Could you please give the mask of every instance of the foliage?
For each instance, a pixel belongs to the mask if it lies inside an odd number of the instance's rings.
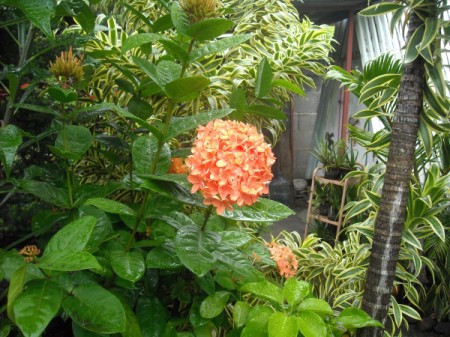
[[[250,235],[242,221],[260,227],[293,214],[287,207],[265,198],[226,210],[219,216],[206,206],[202,195],[192,193],[185,173],[173,173],[173,163],[180,163],[190,153],[192,136],[198,127],[218,119],[245,119],[256,122],[263,117],[269,122],[286,118],[281,109],[290,92],[302,93],[302,87],[313,83],[302,71],[324,74],[332,30],[300,22],[289,11],[290,3],[274,2],[271,14],[263,18],[274,34],[261,33],[259,37],[250,34],[255,28],[245,16],[250,2],[235,2],[211,16],[192,22],[177,2],[152,4],[155,11],[140,11],[141,2],[117,3],[127,9],[119,26],[115,17],[95,16],[85,1],[36,1],[26,2],[7,0],[0,4],[18,9],[19,19],[6,22],[2,27],[35,26],[46,35],[45,39],[32,27],[19,62],[5,71],[1,78],[3,87],[8,88],[5,126],[0,129],[0,159],[4,168],[2,184],[5,206],[11,195],[28,194],[40,202],[31,219],[31,232],[0,251],[0,279],[9,285],[3,293],[5,319],[1,321],[2,335],[38,336],[49,332],[51,322],[57,317],[71,324],[74,336],[178,336],[225,335],[233,329],[233,320],[228,320],[224,308],[233,307],[247,285],[273,279],[266,266],[274,264],[264,243]],[[40,67],[42,53],[31,55],[33,40],[51,44],[46,52],[71,40],[73,49],[68,44],[57,60]],[[26,112],[49,116],[49,124],[38,132],[10,123]],[[32,152],[31,144],[48,150],[45,160],[28,165],[25,150]],[[338,323],[353,329],[352,317],[363,319],[361,324],[373,323],[358,311],[341,318]],[[256,11],[267,10],[261,1]],[[264,40],[273,36],[274,43]],[[78,24],[67,27],[73,20]]]

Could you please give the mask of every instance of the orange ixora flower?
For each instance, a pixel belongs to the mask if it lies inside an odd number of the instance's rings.
[[[215,206],[218,214],[222,214],[225,209],[233,210],[232,205],[251,205],[256,202],[259,196],[268,193],[268,184],[272,178],[271,166],[275,161],[270,145],[265,142],[263,137],[254,126],[240,122],[232,121],[215,120],[210,122],[205,126],[199,126],[197,130],[198,134],[192,149],[192,154],[185,161],[189,171],[188,180],[193,184],[192,191],[194,193],[199,190],[204,195],[204,204]]]
[[[171,165],[168,172],[170,173],[181,174],[182,174],[187,172],[187,168],[186,165],[183,164],[183,159],[181,158],[171,158]]]
[[[35,260],[36,256],[40,254],[41,251],[40,250],[37,246],[33,245],[28,245],[24,247],[19,251],[19,254],[24,256],[25,263],[26,262],[32,262]]]
[[[276,262],[278,268],[279,274],[287,279],[295,276],[298,268],[298,262],[295,256],[290,248],[273,242],[271,243],[265,243],[271,254],[272,259]]]
[[[57,56],[54,63],[50,61],[50,65],[49,69],[52,74],[57,78],[64,78],[64,83],[65,85],[78,82],[83,79],[84,73],[82,63],[84,55],[79,58],[74,55],[71,46],[68,52],[62,51],[60,57]]]

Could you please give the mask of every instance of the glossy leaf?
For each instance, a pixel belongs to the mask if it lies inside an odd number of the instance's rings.
[[[44,182],[32,180],[21,179],[19,180],[10,180],[16,186],[23,192],[32,194],[40,199],[60,208],[71,208],[68,196],[67,190],[60,188],[54,186],[54,185]]]
[[[268,323],[270,318],[273,314],[273,311],[269,307],[265,306],[254,306],[249,313],[247,322],[241,333],[241,337],[268,337]]]
[[[90,147],[93,139],[91,134],[89,130],[83,126],[75,125],[67,125],[59,132],[55,142],[55,147],[51,147],[52,151],[56,154],[62,158],[74,160],[79,160],[86,152]]]
[[[137,57],[133,57],[133,62],[155,83],[161,88],[162,88],[162,86],[159,82],[159,78],[157,73],[156,66],[152,63],[145,59]]]
[[[210,121],[217,119],[221,119],[229,114],[234,110],[230,109],[222,109],[220,110],[214,110],[206,112],[201,113],[197,115],[192,116],[180,117],[176,117],[172,118],[167,134],[166,139],[171,139],[177,136],[192,130],[196,128],[200,125],[206,124]]]
[[[233,248],[239,248],[246,244],[252,240],[252,236],[249,234],[245,232],[241,232],[233,230],[229,231],[223,231],[218,234],[222,237],[221,242],[226,245]]]
[[[255,105],[248,105],[245,109],[246,112],[256,115],[261,116],[268,118],[280,120],[284,120],[288,118],[287,117],[286,114],[282,111],[276,108],[275,108],[265,105],[253,104]]]
[[[98,333],[111,334],[124,332],[126,322],[125,311],[119,299],[110,292],[103,288],[95,284],[85,284],[75,288],[69,297],[65,298],[62,304],[65,311],[72,319],[76,323],[83,328]]]
[[[182,66],[179,64],[175,62],[167,60],[162,60],[157,63],[156,69],[160,85],[164,87],[165,86],[169,83],[177,80],[180,78],[182,71]]]
[[[245,206],[241,207],[237,206],[233,206],[234,210],[233,211],[225,210],[222,216],[231,219],[241,221],[264,222],[274,222],[279,221],[291,215],[296,214],[290,208],[278,202],[269,199],[263,198],[259,198],[257,202],[250,206]]]
[[[104,334],[100,334],[92,332],[81,327],[73,321],[72,322],[72,330],[74,337],[108,337],[108,336]]]
[[[211,40],[225,33],[230,30],[233,26],[233,21],[223,18],[208,18],[192,24],[186,31],[187,35],[199,41]]]
[[[180,261],[175,252],[168,250],[163,246],[161,247],[156,247],[149,252],[146,258],[145,264],[147,268],[164,269],[176,269],[181,267],[184,265]]]
[[[332,315],[333,311],[330,306],[325,300],[313,298],[307,298],[300,303],[299,308],[298,306],[299,311],[303,312],[304,311],[313,312],[322,316],[325,315]]]
[[[125,330],[126,331],[122,332],[122,337],[144,337],[144,335],[140,326],[137,316],[126,299],[122,296],[117,296],[122,304],[123,308],[125,312],[126,323],[125,324]]]
[[[424,49],[428,46],[434,41],[435,41],[436,35],[438,34],[440,27],[440,20],[433,17],[427,17],[425,20],[425,28],[422,41],[421,42],[419,47],[419,51]]]
[[[195,61],[205,56],[217,53],[233,47],[239,45],[248,40],[252,36],[249,34],[244,34],[242,35],[235,35],[218,40],[207,43],[196,49],[190,54],[190,61]]]
[[[108,213],[115,214],[120,214],[125,215],[136,216],[136,215],[135,211],[128,206],[117,201],[105,198],[92,198],[87,200],[84,204],[85,205],[90,205],[95,206],[95,207]]]
[[[145,270],[145,264],[144,259],[140,253],[136,252],[130,252],[116,251],[111,254],[111,264],[112,268],[117,275],[122,278],[129,281],[134,282],[138,281],[143,277]]]
[[[203,276],[215,266],[216,258],[212,253],[216,248],[218,241],[217,234],[210,232],[202,232],[199,227],[190,225],[179,228],[175,242],[177,255],[181,262],[190,270],[199,276]]]
[[[268,333],[269,337],[277,337],[281,336],[286,337],[297,337],[298,333],[298,322],[296,316],[288,316],[282,312],[275,312],[270,318],[268,324]]]
[[[426,26],[422,25],[416,30],[415,30],[410,39],[408,42],[405,53],[405,57],[404,61],[405,63],[409,63],[413,61],[418,57],[419,53],[419,47],[421,42],[423,38],[425,27]]]
[[[141,46],[141,45],[157,41],[163,38],[163,36],[158,34],[150,33],[141,33],[139,34],[131,35],[123,42],[121,50],[122,52],[126,52],[130,50]]]
[[[136,313],[137,319],[141,327],[144,337],[155,337],[162,336],[166,326],[168,318],[164,305],[161,303],[157,297],[144,297],[138,301],[136,309]]]
[[[49,280],[33,280],[27,284],[26,290],[15,300],[13,307],[16,322],[25,337],[39,337],[59,310],[63,296],[63,291],[57,284]]]
[[[265,56],[261,61],[258,67],[256,76],[255,85],[255,93],[256,97],[261,98],[265,97],[269,93],[272,86],[272,69],[269,62]]]
[[[49,39],[53,39],[53,33],[51,27],[51,20],[54,14],[55,8],[55,2],[52,0],[16,0],[17,6],[33,24],[39,28]]]
[[[207,78],[202,76],[194,76],[192,77],[186,77],[175,80],[167,84],[164,89],[167,95],[171,98],[178,102],[182,102],[191,100],[197,97],[200,93],[200,91],[208,87],[211,81]]]
[[[200,306],[200,313],[203,318],[211,319],[219,315],[224,309],[227,303],[231,293],[227,291],[220,291],[208,296],[203,300]]]
[[[307,311],[306,312],[302,312],[298,318],[298,330],[302,333],[304,337],[310,337],[327,336],[327,328],[325,323],[321,317],[313,312]]]
[[[152,136],[146,137],[142,136],[135,140],[132,146],[132,155],[134,168],[138,173],[145,174],[166,174],[171,164],[171,154],[169,146],[165,143],[162,147],[159,153],[159,158],[157,158],[158,148],[158,140]]]
[[[16,153],[18,148],[22,143],[22,137],[21,130],[15,126],[10,124],[0,128],[0,159],[3,166],[5,170],[6,176],[9,177]]]
[[[92,216],[86,216],[78,219],[66,225],[61,229],[51,238],[46,247],[44,252],[44,256],[52,252],[56,252],[64,250],[73,251],[80,251],[84,250],[89,241],[96,224],[97,219]]]
[[[374,16],[383,14],[398,10],[404,8],[404,5],[400,3],[396,3],[385,2],[381,3],[378,3],[368,7],[364,9],[358,13],[359,15],[368,16]]]
[[[311,290],[311,286],[307,282],[295,279],[296,278],[289,278],[285,283],[283,289],[283,295],[284,297],[291,307],[294,307],[302,301],[306,296],[310,294]]]
[[[343,326],[350,331],[355,329],[364,327],[369,326],[374,326],[383,327],[383,325],[378,321],[371,318],[367,313],[360,309],[352,307],[350,307],[343,310],[336,319],[336,323]]]
[[[248,315],[251,309],[250,305],[246,302],[240,301],[238,301],[234,304],[233,309],[233,321],[236,327],[239,328],[245,325],[247,321]]]
[[[88,269],[102,269],[96,258],[91,254],[87,252],[83,251],[53,251],[40,258],[35,265],[40,268],[44,269],[60,271],[74,271]]]
[[[248,283],[241,287],[240,290],[242,292],[248,292],[259,298],[266,299],[276,304],[281,305],[283,304],[283,293],[281,288],[274,284],[266,280],[265,281]]]
[[[305,94],[304,90],[297,85],[287,80],[283,79],[274,79],[272,82],[272,87],[281,87],[288,90],[301,96],[305,96]]]
[[[14,271],[9,284],[7,298],[7,314],[9,319],[13,322],[15,322],[15,318],[13,309],[13,305],[15,300],[23,291],[26,280],[27,265],[23,265]]]
[[[72,10],[73,8],[75,13],[74,18],[74,20],[81,26],[84,31],[84,32],[89,33],[94,30],[95,26],[95,17],[89,6],[82,0],[72,1]]]
[[[178,3],[179,2],[174,2],[170,8],[170,15],[172,23],[176,30],[181,34],[188,36],[189,22],[187,15]]]
[[[60,88],[61,87],[54,85],[56,86],[51,86],[47,91],[49,95],[54,101],[62,103],[68,103],[76,101],[78,97],[76,92],[74,90],[70,89],[66,89]]]
[[[189,55],[187,51],[179,44],[174,41],[168,39],[164,39],[159,41],[160,44],[162,44],[164,48],[167,52],[169,54],[176,58],[178,60],[184,63],[188,61],[189,59]]]

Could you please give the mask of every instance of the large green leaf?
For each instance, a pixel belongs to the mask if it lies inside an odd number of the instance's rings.
[[[98,334],[85,329],[81,327],[73,321],[72,322],[72,328],[73,336],[76,337],[108,337],[107,335],[103,334]]]
[[[269,337],[277,337],[281,336],[286,337],[297,337],[298,333],[298,322],[296,316],[288,316],[282,312],[275,312],[270,318],[268,324],[268,331]]]
[[[53,33],[51,27],[51,20],[54,14],[55,6],[55,0],[16,0],[17,6],[33,24],[39,28],[49,39],[53,39]]]
[[[191,77],[186,77],[175,80],[167,84],[164,89],[166,93],[169,97],[173,99],[177,102],[182,102],[191,100],[200,95],[200,91],[208,87],[210,83],[209,79],[203,76],[193,76]]]
[[[200,313],[203,318],[211,319],[219,315],[224,309],[227,303],[231,293],[227,291],[218,291],[213,294],[206,297],[202,302],[200,306]]]
[[[84,216],[68,224],[61,229],[51,238],[46,247],[44,252],[44,256],[50,253],[66,250],[71,251],[80,251],[84,250],[89,241],[96,224],[97,219],[92,216]]]
[[[132,155],[134,168],[138,173],[145,174],[162,174],[167,173],[171,163],[171,154],[169,146],[165,142],[159,152],[158,150],[158,141],[154,136],[143,137],[136,138],[132,146]]]
[[[22,143],[22,135],[20,129],[13,125],[7,125],[0,128],[0,159],[4,167],[5,171],[7,177],[9,177],[14,159],[18,148]]]
[[[159,80],[160,85],[164,87],[169,83],[177,80],[181,78],[180,77],[182,72],[182,66],[179,64],[175,62],[167,60],[163,60],[159,61],[156,67],[157,73]]]
[[[69,200],[68,193],[66,189],[58,188],[51,184],[44,182],[32,180],[19,179],[15,179],[10,181],[16,186],[23,192],[32,194],[42,200],[58,207],[63,208],[71,208]]]
[[[186,63],[189,59],[189,55],[188,53],[183,46],[176,42],[172,40],[166,39],[164,39],[159,41],[160,44],[162,44],[167,53],[171,55],[175,58],[183,63]]]
[[[253,104],[255,105],[249,105],[245,107],[245,111],[252,114],[262,116],[268,118],[280,120],[284,120],[287,119],[287,118],[286,114],[282,111],[276,108],[270,106],[257,104]]]
[[[53,251],[40,258],[35,265],[40,268],[44,269],[60,271],[74,271],[88,269],[102,269],[96,258],[91,254],[87,252],[83,251]]]
[[[62,304],[65,311],[75,322],[83,328],[98,333],[111,334],[124,332],[126,322],[125,311],[119,299],[110,292],[99,285],[93,284],[85,284],[75,288],[69,297],[65,298]]]
[[[249,34],[245,34],[241,35],[235,35],[217,40],[210,43],[207,43],[200,47],[194,50],[190,55],[190,61],[194,61],[208,55],[217,53],[227,49],[231,48],[240,44],[248,40],[252,36]]]
[[[241,337],[268,337],[268,324],[270,317],[274,314],[271,308],[267,306],[256,306],[251,309],[248,315],[248,320],[246,324],[241,333]]]
[[[75,125],[67,125],[59,132],[55,142],[55,146],[50,148],[54,153],[62,158],[74,160],[79,160],[86,152],[90,148],[93,138],[89,130],[83,126]]]
[[[105,198],[91,198],[86,201],[84,205],[91,205],[96,207],[99,209],[109,213],[116,214],[135,216],[136,216],[136,212],[133,209],[126,205],[120,202],[113,200]]]
[[[144,297],[139,300],[137,304],[136,313],[137,319],[141,327],[144,337],[155,337],[162,336],[166,326],[168,317],[164,306],[157,297]]]
[[[223,18],[208,18],[192,24],[186,31],[187,35],[195,39],[200,41],[211,40],[225,33],[233,27],[233,21]]]
[[[122,334],[122,337],[144,337],[144,335],[140,326],[139,322],[135,313],[130,305],[124,297],[124,295],[118,293],[117,296],[122,304],[123,308],[125,312],[126,323],[125,326],[125,330]]]
[[[401,9],[405,7],[404,5],[400,3],[382,2],[383,3],[378,3],[368,7],[364,9],[358,13],[359,15],[368,16],[374,16],[383,14]]]
[[[13,305],[15,300],[23,291],[26,280],[27,265],[23,265],[14,271],[9,284],[7,298],[7,314],[9,319],[13,322],[15,322],[15,318],[13,309]]]
[[[178,2],[173,2],[170,8],[170,14],[173,25],[177,31],[181,34],[188,36],[189,22],[187,15],[181,7]]]
[[[163,36],[158,34],[150,33],[141,33],[139,34],[131,35],[123,42],[122,46],[121,51],[124,52],[128,51],[134,48],[140,47],[141,45],[157,41],[163,38]]]
[[[221,119],[229,114],[234,110],[230,109],[223,109],[219,110],[214,110],[206,112],[196,115],[192,116],[180,117],[176,117],[172,118],[166,137],[167,140],[170,139],[194,129],[201,125],[208,123],[208,122],[217,119]]]
[[[272,69],[269,62],[265,56],[261,61],[258,67],[256,76],[255,85],[255,93],[256,97],[261,98],[265,97],[269,93],[272,86]]]
[[[88,5],[82,0],[75,0],[77,1],[72,1],[71,6],[74,11],[74,20],[83,28],[84,32],[89,33],[94,30],[95,26],[95,21],[96,17],[95,16]]]
[[[266,299],[276,304],[281,305],[283,304],[283,293],[281,288],[274,284],[266,280],[263,281],[248,283],[239,289],[242,292],[248,292],[259,298]]]
[[[222,216],[231,219],[241,221],[264,222],[274,222],[279,221],[291,215],[296,213],[288,207],[278,202],[264,198],[259,198],[257,202],[250,206],[242,206],[244,207],[234,206],[234,211],[225,210]]]
[[[325,300],[314,298],[307,298],[300,303],[299,308],[298,306],[299,311],[303,312],[304,311],[313,312],[322,316],[325,315],[330,315],[334,314],[329,304]]]
[[[284,297],[291,307],[294,307],[302,301],[306,296],[310,294],[311,290],[310,284],[304,281],[298,280],[294,278],[289,278],[285,283],[283,289],[283,295]]]
[[[45,279],[46,280],[34,280],[28,283],[26,289],[15,301],[13,307],[16,322],[25,337],[39,337],[45,329],[49,323],[59,310],[63,296],[63,291],[57,284],[49,280]]]
[[[212,252],[217,248],[218,240],[219,240],[217,234],[212,232],[203,232],[199,227],[191,225],[182,227],[178,230],[175,242],[177,255],[181,262],[190,270],[199,276],[203,276],[215,266],[216,258]]]
[[[405,55],[404,64],[409,63],[415,60],[419,55],[419,51],[420,51],[419,47],[423,39],[424,32],[425,28],[426,27],[422,24],[417,30],[415,30],[408,42],[405,53]]]
[[[327,328],[325,323],[322,318],[318,315],[309,311],[307,311],[300,314],[298,318],[298,327],[300,332],[302,333],[304,337],[310,337],[327,336]]]
[[[175,252],[168,249],[163,246],[159,247],[156,247],[149,252],[146,258],[145,264],[147,268],[165,269],[174,269],[181,268],[182,264],[175,253]]]
[[[143,277],[145,270],[145,264],[143,256],[137,252],[130,252],[116,251],[111,254],[111,264],[112,268],[117,275],[122,278],[130,281],[135,282],[139,280]]]
[[[343,326],[347,329],[351,331],[357,328],[360,328],[368,326],[374,326],[383,327],[383,324],[376,320],[370,317],[367,313],[360,309],[352,307],[350,307],[343,310],[336,319],[336,323]]]
[[[283,79],[274,79],[272,82],[272,87],[281,87],[286,89],[301,96],[304,96],[305,94],[304,90],[297,85],[287,80]]]
[[[246,302],[240,301],[238,301],[234,304],[233,309],[233,321],[236,327],[239,328],[245,325],[247,321],[248,315],[251,309],[250,305]]]
[[[218,232],[222,239],[221,242],[229,247],[235,248],[239,248],[248,243],[252,240],[253,237],[249,234],[243,231],[241,232],[242,231],[230,230],[232,231],[228,231]]]
[[[419,50],[422,50],[429,46],[434,40],[435,42],[436,35],[438,34],[440,27],[440,20],[433,17],[427,17],[425,20],[425,29],[422,40],[419,47]]]

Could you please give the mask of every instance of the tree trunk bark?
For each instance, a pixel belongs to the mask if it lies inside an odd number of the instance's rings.
[[[371,316],[385,324],[387,316],[401,241],[403,227],[406,216],[406,209],[409,192],[409,185],[414,162],[415,149],[419,125],[419,117],[423,107],[423,93],[425,82],[425,74],[423,61],[420,55],[414,62],[405,65],[401,79],[397,105],[394,115],[390,146],[380,205],[375,225],[373,242],[362,303],[362,308]],[[383,337],[383,329],[371,327],[363,329],[357,333],[357,337]],[[421,19],[412,11],[408,24],[408,38],[422,23]]]

